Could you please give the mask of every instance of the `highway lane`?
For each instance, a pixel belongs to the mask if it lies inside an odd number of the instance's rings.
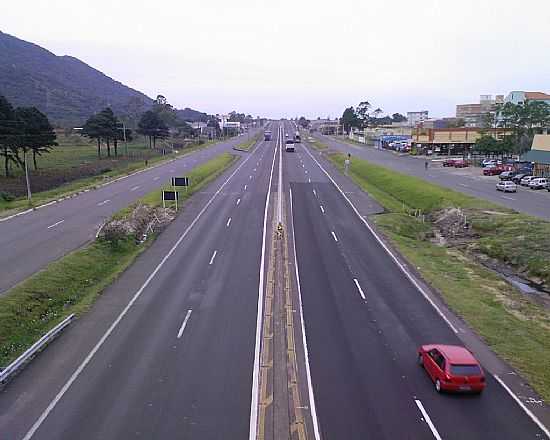
[[[190,223],[183,213],[135,263],[106,291],[90,313],[80,320],[11,384],[0,398],[0,432],[11,439],[23,438],[42,413],[46,416],[31,434],[33,439],[201,438],[247,438],[249,427],[259,274],[265,201],[275,153],[274,142],[262,143],[237,170],[199,219]],[[128,290],[142,292],[82,369],[78,368],[113,319],[113,307],[119,311],[126,303],[117,301],[117,296],[128,298]],[[75,371],[79,373],[67,388],[62,387]],[[153,272],[160,260],[162,267]],[[52,400],[56,405],[47,409]],[[182,239],[184,229],[189,232]],[[95,329],[86,333],[86,327]]]
[[[438,164],[432,163],[426,171],[423,160],[406,155],[401,156],[393,152],[385,150],[378,150],[373,147],[349,144],[342,140],[337,140],[333,138],[316,133],[312,135],[333,149],[346,153],[350,153],[355,156],[403,173],[423,178],[431,182],[477,197],[488,200],[525,213],[546,219],[550,219],[550,194],[546,191],[534,191],[520,187],[517,193],[504,194],[496,191],[495,186],[498,179],[482,176],[479,169],[479,176],[472,176],[458,170],[444,168]]]
[[[192,153],[176,160],[130,176],[99,188],[42,208],[30,213],[22,215],[0,222],[0,294],[57,259],[93,239],[100,225],[114,213],[130,204],[137,199],[166,183],[173,176],[182,176],[198,164],[203,163],[225,151],[232,151],[232,147],[243,141],[241,136]]]
[[[309,156],[300,152],[300,147],[297,154],[287,153],[285,157],[286,191],[292,190],[294,231],[313,387],[321,431],[324,438],[381,438],[442,439],[493,439],[544,438],[540,430],[492,377],[488,377],[488,389],[481,397],[438,395],[426,374],[416,364],[416,347],[428,342],[461,343],[457,336],[400,270]],[[431,422],[430,426],[420,408],[425,411]]]

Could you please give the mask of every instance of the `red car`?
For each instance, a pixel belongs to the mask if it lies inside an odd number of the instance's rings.
[[[466,392],[481,393],[484,389],[486,385],[484,372],[479,363],[474,357],[470,351],[465,348],[460,346],[434,344],[421,346],[418,351],[418,362],[426,371],[434,383],[437,391]]]
[[[442,162],[443,167],[454,167],[455,163],[455,160],[453,159],[447,159]]]
[[[489,166],[484,168],[483,171],[483,175],[489,176],[498,175],[499,175],[506,170],[505,169],[503,166],[496,165],[498,166]]]
[[[469,165],[469,163],[465,160],[455,160],[454,163],[454,167],[457,168],[461,168],[468,167]]]

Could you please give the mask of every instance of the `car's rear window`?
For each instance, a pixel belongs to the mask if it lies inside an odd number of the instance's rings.
[[[480,367],[477,365],[467,365],[455,364],[451,364],[450,368],[451,372],[451,374],[459,376],[471,376],[480,375],[481,373]]]

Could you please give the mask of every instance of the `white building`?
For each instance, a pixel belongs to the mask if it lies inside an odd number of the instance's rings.
[[[428,113],[429,113],[426,109],[425,111],[407,112],[407,122],[410,127],[416,127],[418,124],[423,122],[429,118]]]

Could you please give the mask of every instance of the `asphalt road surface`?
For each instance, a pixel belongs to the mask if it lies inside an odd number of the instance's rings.
[[[44,267],[49,263],[76,249],[94,238],[100,225],[117,211],[127,206],[139,198],[168,182],[172,176],[181,176],[194,167],[226,151],[232,151],[233,146],[244,141],[241,136],[195,152],[173,161],[133,175],[100,188],[20,216],[0,222],[0,295],[11,287]]]
[[[78,321],[11,383],[0,396],[0,438],[5,439],[158,439],[243,439],[248,437],[251,408],[251,395],[265,204],[275,153],[275,141],[261,142],[254,152],[242,158],[234,168],[211,185],[210,194],[200,194],[202,201],[193,196],[194,205],[186,209],[136,262],[102,295],[91,312]],[[131,305],[123,316],[119,315],[131,299]]]
[[[481,169],[477,169],[478,173],[474,175],[468,170],[441,167],[440,163],[430,163],[428,170],[425,169],[424,160],[407,155],[400,155],[388,150],[379,150],[369,146],[361,146],[348,143],[342,140],[337,140],[333,138],[316,133],[312,135],[332,149],[350,154],[358,157],[400,172],[422,178],[434,183],[477,197],[491,201],[534,216],[550,219],[550,192],[543,190],[536,191],[523,187],[518,187],[518,193],[504,193],[496,191],[495,187],[498,177],[483,176]]]
[[[252,396],[259,392],[253,378],[256,371],[259,304],[263,294],[265,226],[276,213],[273,204],[267,205],[268,195],[278,190],[278,176],[273,171],[278,157],[274,141],[262,143],[204,191],[194,196],[186,209],[98,300],[92,310],[73,324],[0,393],[0,438],[11,439],[249,439]],[[296,255],[296,309],[292,311],[303,320],[308,351],[299,360],[308,380],[303,406],[312,415],[316,409],[315,428],[308,431],[309,439],[541,439],[544,434],[490,375],[487,390],[480,396],[439,395],[423,370],[416,364],[416,347],[428,342],[459,343],[458,336],[402,272],[302,145],[293,153],[283,153],[283,186],[291,252]],[[357,212],[366,216],[380,208],[364,194],[345,186],[345,194],[357,204]],[[303,340],[298,325],[294,340]]]

